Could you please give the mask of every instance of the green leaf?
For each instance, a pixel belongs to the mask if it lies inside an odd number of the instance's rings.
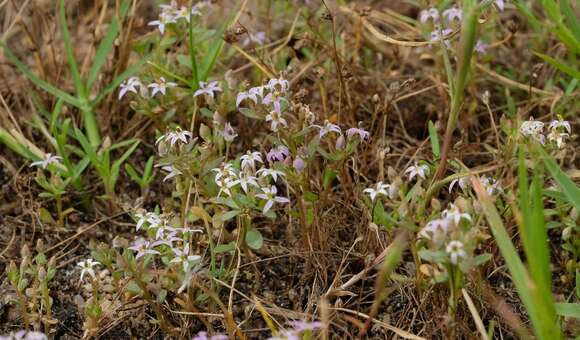
[[[136,149],[140,142],[139,140],[136,140],[132,146],[127,150],[123,154],[122,156],[113,163],[110,173],[111,178],[110,179],[110,183],[111,183],[114,188],[114,186],[118,178],[119,173],[121,164],[125,162],[125,161]]]
[[[333,181],[336,177],[337,176],[337,172],[331,169],[327,168],[326,168],[323,175],[323,186],[325,189],[329,188]]]
[[[141,176],[138,175],[136,169],[129,163],[125,163],[125,169],[127,174],[132,180],[140,185],[141,185]]]
[[[574,78],[580,78],[580,71],[577,69],[562,62],[545,54],[540,53],[538,52],[534,52],[534,54],[545,60],[547,62],[561,71],[569,75]]]
[[[556,303],[555,305],[556,309],[556,313],[561,316],[570,317],[578,319],[580,319],[580,304],[578,303]]]
[[[429,121],[428,126],[429,133],[432,150],[434,156],[438,158],[440,155],[440,145],[438,136],[437,131],[432,121]]]
[[[258,115],[254,112],[254,111],[247,108],[239,108],[239,112],[243,115],[249,118],[256,119],[263,119]]]
[[[218,254],[221,253],[231,252],[235,250],[235,243],[233,242],[229,242],[231,243],[217,245],[214,249],[214,253]]]
[[[94,60],[88,75],[87,82],[87,88],[90,89],[97,77],[101,68],[105,62],[108,55],[120,30],[121,24],[128,10],[130,4],[129,0],[124,0],[121,5],[119,13],[119,18],[115,15],[107,31],[106,35],[99,45],[95,54]]]
[[[246,239],[246,244],[251,248],[255,250],[256,250],[260,249],[263,245],[263,236],[257,229],[253,228],[247,231],[245,241]]]
[[[227,212],[223,214],[222,213],[221,220],[225,222],[226,221],[231,219],[239,215],[242,212],[239,210],[232,210]]]

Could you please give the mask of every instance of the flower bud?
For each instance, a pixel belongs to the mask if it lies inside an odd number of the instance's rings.
[[[345,148],[346,145],[346,141],[343,135],[341,135],[337,138],[335,146],[337,150],[341,150]]]
[[[293,166],[296,170],[300,172],[303,171],[306,165],[303,159],[299,157],[297,157],[293,162]]]

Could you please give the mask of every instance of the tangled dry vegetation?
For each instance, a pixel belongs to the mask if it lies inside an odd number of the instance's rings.
[[[230,1],[76,0],[0,0],[0,290],[0,332],[12,339],[54,338],[151,339],[297,339],[568,338],[579,337],[580,259],[578,140],[580,29],[577,22],[579,7],[572,1],[285,1],[251,0]]]

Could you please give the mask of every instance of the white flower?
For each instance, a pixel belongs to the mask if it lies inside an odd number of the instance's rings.
[[[455,225],[459,225],[460,221],[463,219],[467,220],[471,222],[472,220],[471,216],[467,213],[461,213],[457,206],[456,206],[452,203],[450,203],[448,208],[442,212],[442,216],[443,218],[454,222]]]
[[[252,152],[248,150],[246,154],[241,156],[241,166],[242,170],[251,171],[255,171],[256,162],[263,163],[262,156],[261,158],[261,153],[257,151]]]
[[[80,280],[82,281],[85,274],[88,273],[94,280],[95,278],[95,272],[93,268],[96,265],[100,265],[100,263],[93,260],[92,258],[86,259],[88,260],[77,262],[77,266],[81,267],[81,271]]]
[[[14,333],[12,331],[9,336],[0,336],[0,340],[47,340],[48,338],[45,334],[40,332],[34,331],[21,330]]]
[[[182,264],[184,272],[188,272],[192,264],[200,261],[202,256],[196,255],[189,255],[189,251],[190,247],[188,242],[185,243],[183,250],[176,248],[172,248],[173,253],[174,251],[175,257],[169,263],[178,263]]]
[[[312,126],[317,128],[320,130],[319,133],[319,138],[321,138],[325,135],[331,132],[335,132],[336,133],[341,134],[341,130],[339,126],[335,124],[331,123],[327,120],[326,120],[323,126],[317,125],[312,125]]]
[[[275,109],[275,110],[270,112],[265,118],[266,121],[270,121],[271,123],[271,129],[273,132],[277,132],[280,125],[281,126],[286,127],[288,126],[287,121],[283,118],[281,113],[280,111]]]
[[[160,81],[149,84],[148,87],[152,89],[151,96],[153,97],[158,93],[162,93],[160,94],[165,95],[168,87],[176,87],[177,85],[176,83],[172,82],[166,82],[165,78],[161,76],[159,80]]]
[[[469,188],[470,182],[470,178],[469,176],[465,176],[457,179],[452,180],[449,186],[449,192],[451,193],[452,189],[453,191],[454,186],[458,184],[460,188],[464,191],[465,191]]]
[[[420,165],[416,164],[414,166],[410,166],[405,170],[405,174],[408,174],[410,180],[417,176],[424,180],[426,179],[426,175],[430,174],[429,173],[429,167],[424,164]]]
[[[520,132],[523,136],[530,137],[536,140],[542,144],[546,143],[545,142],[545,137],[543,134],[544,123],[540,121],[535,121],[532,116],[529,121],[523,122],[520,128]]]
[[[254,176],[249,175],[243,172],[241,172],[236,180],[232,182],[230,182],[230,188],[231,186],[239,184],[242,188],[245,193],[249,192],[248,191],[248,186],[251,185],[255,187],[259,187],[258,183],[257,182],[257,178]]]
[[[565,145],[565,138],[569,138],[569,134],[564,132],[560,132],[556,130],[552,130],[547,136],[549,141],[556,144],[558,148],[563,148],[561,147]]]
[[[503,11],[505,7],[505,0],[495,0],[494,2],[497,7],[499,11]]]
[[[222,192],[231,197],[232,195],[230,189],[237,184],[236,180],[230,177],[221,177],[223,178],[216,179],[215,182],[216,184],[220,189],[216,197],[220,197],[220,196]]]
[[[157,145],[158,144],[162,142],[169,142],[172,148],[179,140],[182,144],[188,144],[189,140],[188,139],[192,138],[192,133],[186,130],[181,130],[179,127],[175,130],[167,133],[158,138],[155,144]]]
[[[367,193],[370,197],[372,202],[374,202],[377,196],[380,195],[389,196],[389,191],[388,193],[389,187],[392,185],[387,184],[383,184],[383,181],[378,181],[380,182],[376,183],[374,187],[367,188],[363,190],[363,193]]]
[[[271,188],[266,187],[262,188],[263,193],[259,194],[256,195],[256,197],[266,200],[266,202],[263,209],[263,214],[266,214],[272,207],[275,202],[280,203],[289,203],[289,201],[286,197],[276,196],[277,192],[277,188],[276,187],[272,185]]]
[[[206,94],[213,98],[214,98],[214,92],[222,92],[222,90],[219,86],[217,81],[208,82],[200,81],[199,84],[199,89],[194,92],[194,97],[196,97],[203,94]]]
[[[437,243],[443,239],[446,235],[449,228],[449,220],[445,219],[436,219],[427,223],[420,231],[418,235],[423,238]]]
[[[155,20],[148,23],[149,26],[157,26],[162,36],[164,34],[165,30],[165,26],[171,23],[175,23],[176,22],[176,18],[171,14],[166,12],[162,12],[159,16],[158,20]]]
[[[272,169],[266,168],[262,168],[257,171],[257,175],[258,175],[263,178],[268,177],[266,176],[271,176],[276,183],[278,176],[282,177],[286,175],[283,172]]]
[[[239,107],[242,102],[246,99],[250,99],[251,100],[256,104],[258,104],[258,97],[256,93],[252,93],[250,89],[249,91],[243,91],[239,93],[238,94],[236,100],[236,106]]]
[[[453,6],[443,12],[443,17],[445,17],[446,18],[448,22],[453,22],[451,21],[456,20],[460,22],[462,21],[462,10],[457,8],[458,7]]]
[[[62,160],[63,159],[59,156],[53,155],[50,153],[46,153],[43,159],[39,161],[32,162],[29,166],[32,167],[37,166],[35,167],[40,167],[44,169],[47,169],[50,164],[60,165],[60,160]]]
[[[462,242],[455,240],[450,242],[449,242],[447,246],[446,247],[446,251],[450,256],[451,263],[455,264],[456,265],[457,264],[459,259],[461,258],[465,258],[466,257],[466,253],[464,250],[464,246]]]
[[[192,340],[228,340],[228,337],[225,335],[221,334],[217,334],[212,336],[208,336],[206,331],[200,331]]]
[[[189,23],[191,18],[191,16],[195,15],[200,16],[202,15],[201,11],[198,8],[197,4],[191,8],[191,11],[189,11],[188,7],[184,6],[181,6],[180,9],[174,11],[174,18],[175,20],[184,19]]]
[[[140,88],[143,86],[139,78],[137,77],[132,77],[121,83],[120,88],[119,94],[118,98],[119,100],[123,98],[127,92],[132,92],[136,94],[139,94],[138,88]]]
[[[420,13],[420,21],[421,23],[425,23],[430,19],[432,19],[435,23],[439,21],[439,14],[437,9],[435,8],[428,8],[430,9],[422,10]]]
[[[137,231],[147,223],[149,228],[156,228],[160,223],[161,225],[162,221],[161,217],[157,214],[153,212],[148,212],[144,215],[139,213],[135,215],[138,219],[136,226]]]
[[[162,169],[163,170],[169,173],[163,180],[163,182],[164,182],[172,178],[177,176],[182,175],[182,173],[181,171],[176,169],[172,166],[170,165],[165,165],[167,166],[163,166]]]
[[[215,168],[210,171],[216,172],[215,178],[214,179],[216,182],[222,178],[225,178],[230,179],[235,178],[236,174],[236,172],[232,165],[229,163],[222,163],[222,164],[219,168]]]
[[[547,137],[549,141],[556,144],[559,149],[565,144],[564,140],[570,136],[571,130],[571,126],[568,121],[560,120],[552,120],[549,125],[550,132]]]

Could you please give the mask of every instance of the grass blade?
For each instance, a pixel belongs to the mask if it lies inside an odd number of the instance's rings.
[[[18,69],[21,72],[30,80],[36,85],[45,91],[69,104],[74,106],[80,109],[82,105],[78,99],[71,95],[55,87],[49,83],[43,80],[36,75],[25,65],[19,60],[16,56],[6,45],[2,44],[8,58]]]
[[[580,210],[580,190],[575,183],[571,181],[568,177],[560,168],[554,160],[542,149],[540,149],[543,159],[544,163],[554,179],[555,179],[564,194],[567,198],[574,206],[578,210]]]
[[[438,158],[440,155],[440,145],[438,136],[437,131],[432,121],[429,121],[429,123],[428,127],[430,139],[433,155]]]
[[[106,58],[109,53],[120,30],[122,22],[126,15],[130,4],[128,0],[124,0],[121,5],[118,18],[114,17],[109,27],[106,35],[99,45],[94,57],[93,63],[89,72],[87,80],[87,89],[91,88],[98,75],[101,68],[105,62]]]
[[[569,75],[574,78],[580,78],[580,71],[552,57],[538,52],[534,52],[534,54],[538,56],[547,62],[561,71]]]
[[[580,304],[576,303],[556,303],[555,305],[556,309],[556,313],[561,316],[570,317],[578,319],[580,319]]]
[[[67,23],[65,5],[65,0],[60,0],[59,18],[63,39],[67,59],[69,66],[73,79],[77,93],[77,96],[83,100],[86,100],[87,96],[85,87],[79,71],[71,41]]]

